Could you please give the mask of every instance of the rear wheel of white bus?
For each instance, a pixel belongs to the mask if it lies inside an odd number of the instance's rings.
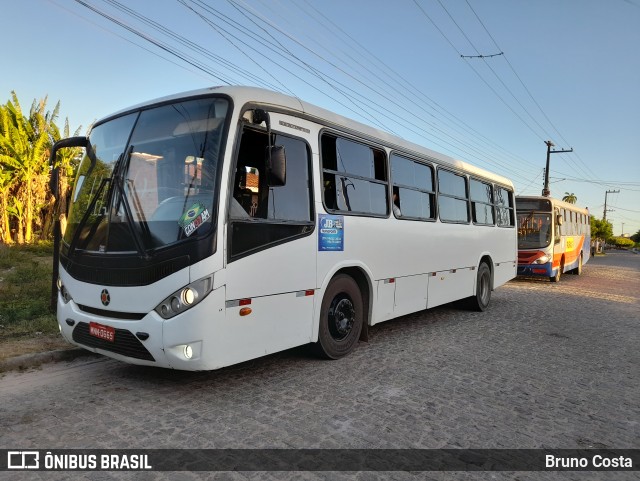
[[[482,312],[486,310],[490,303],[492,286],[491,285],[491,272],[489,267],[486,262],[482,262],[479,266],[477,271],[476,292],[474,296],[467,298],[467,305],[470,309]]]
[[[338,359],[350,353],[354,348],[359,339],[363,323],[363,304],[362,295],[356,281],[351,277],[345,274],[339,274],[329,283],[324,296],[321,307],[319,333],[319,338],[317,344],[317,350],[321,356],[330,359]]]

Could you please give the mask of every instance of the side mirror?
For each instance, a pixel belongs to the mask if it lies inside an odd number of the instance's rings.
[[[563,216],[560,214],[559,213],[556,217],[556,223],[561,226],[563,223]]]
[[[267,149],[267,182],[270,187],[278,187],[286,185],[286,155],[284,146],[273,146]]]
[[[91,160],[95,162],[95,155],[92,149],[89,149],[89,141],[87,137],[69,137],[71,138],[62,139],[54,143],[50,155],[49,163],[52,169],[49,183],[49,187],[55,198],[57,199],[59,195],[58,187],[59,183],[59,167],[54,167],[57,151],[63,148],[78,147],[82,147],[87,149],[87,152]]]

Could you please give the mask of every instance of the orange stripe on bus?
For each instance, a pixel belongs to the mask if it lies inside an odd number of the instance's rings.
[[[558,253],[554,252],[553,259],[552,268],[555,269],[560,266],[561,259],[564,254],[565,258],[565,265],[570,264],[574,262],[578,259],[583,247],[584,242],[585,238],[584,235],[579,237],[578,247],[570,251],[566,251]]]

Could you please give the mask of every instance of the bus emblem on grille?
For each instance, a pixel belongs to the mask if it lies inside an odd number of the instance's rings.
[[[109,290],[103,289],[100,297],[101,301],[104,306],[108,306],[110,302],[110,295],[108,291]]]

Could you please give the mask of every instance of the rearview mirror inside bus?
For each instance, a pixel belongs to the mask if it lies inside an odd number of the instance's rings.
[[[556,218],[556,222],[558,225],[562,225],[563,223],[563,216],[561,214],[557,214]]]
[[[272,146],[271,148],[267,147],[267,158],[268,174],[267,179],[269,187],[278,187],[286,185],[286,155],[284,146]]]

